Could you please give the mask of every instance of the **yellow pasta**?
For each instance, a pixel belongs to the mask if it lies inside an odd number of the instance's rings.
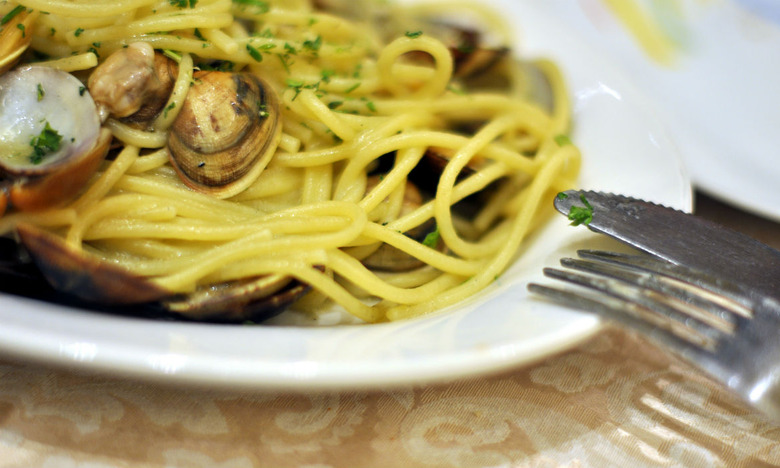
[[[97,56],[91,52],[65,57],[58,59],[39,62],[38,65],[50,67],[70,72],[82,70],[87,70],[95,67],[98,63]]]
[[[145,123],[112,114],[104,123],[118,147],[74,200],[45,212],[17,212],[12,205],[0,221],[0,234],[9,234],[22,223],[40,226],[57,235],[74,250],[109,263],[172,294],[189,295],[213,287],[263,277],[287,277],[312,289],[303,303],[311,314],[337,306],[366,323],[404,319],[441,310],[482,291],[512,263],[529,233],[534,230],[551,195],[572,185],[579,171],[579,151],[567,138],[571,115],[563,77],[551,61],[524,64],[521,51],[458,41],[475,35],[461,26],[441,24],[443,6],[403,6],[367,1],[340,9],[337,1],[227,0],[16,0],[0,11],[3,15],[17,5],[40,13],[30,45],[41,65],[79,73],[84,82],[113,55],[146,42],[177,69],[169,94],[161,100],[157,115]],[[256,75],[278,101],[278,114],[258,101],[260,120],[277,122],[278,129],[268,137],[272,150],[250,173],[254,180],[234,194],[201,193],[179,177],[183,169],[171,164],[171,136],[186,119],[194,88],[206,70]],[[475,28],[509,36],[498,14],[468,3],[457,3],[455,10],[476,21]],[[529,66],[544,77],[544,90],[535,85],[527,73]],[[485,63],[463,63],[477,60],[474,49],[490,58]]]

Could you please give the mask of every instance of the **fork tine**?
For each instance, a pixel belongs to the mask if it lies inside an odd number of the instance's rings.
[[[692,343],[666,328],[658,327],[644,319],[636,318],[642,314],[641,306],[615,297],[603,295],[596,297],[587,297],[583,294],[566,289],[551,287],[535,283],[529,283],[528,288],[531,292],[548,298],[559,304],[593,313],[607,320],[623,325],[640,333],[668,348],[685,358],[698,362],[714,362],[713,355],[708,349]]]
[[[642,334],[705,371],[738,394],[747,402],[780,422],[780,341],[776,338],[780,327],[780,304],[774,295],[765,295],[759,290],[751,292],[750,285],[741,285],[652,257],[582,249],[578,253],[581,259],[562,259],[560,264],[568,269],[544,268],[547,277],[575,284],[580,287],[555,288],[534,283],[528,285],[529,291],[566,306],[590,312]]]
[[[591,290],[606,294],[622,302],[611,302],[612,306],[620,306],[624,313],[629,313],[639,319],[672,332],[694,344],[709,349],[713,348],[718,339],[722,337],[723,332],[686,313],[686,306],[673,298],[645,288],[610,278],[591,276],[570,271],[551,268],[545,268],[543,271],[546,276],[581,286]]]
[[[527,287],[529,291],[552,300],[559,304],[595,314],[607,320],[624,326],[629,329],[636,331],[703,369],[733,388],[733,383],[730,379],[733,373],[730,363],[722,360],[721,351],[717,347],[721,342],[710,342],[703,346],[691,341],[688,336],[682,335],[669,328],[657,325],[647,320],[648,314],[655,314],[643,306],[623,299],[604,294],[586,295],[580,291],[552,287],[535,283],[529,283]],[[774,413],[780,415],[780,409],[776,409]]]
[[[658,274],[697,286],[716,294],[707,298],[737,315],[748,317],[752,316],[751,310],[754,304],[751,294],[738,285],[718,277],[714,277],[705,273],[647,255],[636,255],[605,251],[584,249],[576,252],[582,258],[627,267],[635,268]],[[684,283],[678,283],[678,287],[684,287]]]
[[[729,299],[707,290],[681,282],[677,279],[665,277],[627,264],[605,263],[599,259],[587,260],[564,258],[560,261],[564,267],[617,279],[626,283],[652,290],[664,295],[672,297],[686,305],[686,313],[707,324],[725,332],[732,332],[738,321],[733,314],[742,315],[742,309],[736,310],[732,307],[725,307],[724,303],[731,305]]]

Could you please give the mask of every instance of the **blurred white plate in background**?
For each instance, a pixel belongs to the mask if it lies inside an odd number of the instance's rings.
[[[610,0],[547,0],[537,6],[570,27],[593,47],[620,65],[639,89],[650,97],[660,117],[672,133],[695,186],[715,197],[757,214],[780,222],[780,204],[774,202],[780,195],[780,2],[773,0],[611,0],[623,7],[634,5],[641,9],[645,20],[672,48],[670,62],[663,63],[641,46],[636,28],[629,28],[609,6]]]

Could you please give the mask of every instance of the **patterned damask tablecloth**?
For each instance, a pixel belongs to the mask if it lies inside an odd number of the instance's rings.
[[[527,367],[496,375],[426,387],[395,388],[385,391],[305,394],[245,392],[178,387],[86,374],[5,357],[0,360],[0,467],[92,468],[131,467],[241,468],[262,467],[526,467],[530,468],[639,467],[755,467],[780,466],[780,425],[774,425],[686,364],[666,354],[642,338],[610,328],[576,348]],[[776,246],[780,241],[780,225],[731,213],[707,200],[700,212],[734,224]]]

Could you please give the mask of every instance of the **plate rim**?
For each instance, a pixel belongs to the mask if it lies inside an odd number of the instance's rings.
[[[441,382],[498,372],[532,363],[571,348],[595,335],[603,326],[596,318],[579,315],[560,338],[528,350],[528,341],[521,343],[514,341],[492,343],[482,352],[467,348],[446,354],[446,358],[435,356],[416,361],[410,368],[410,359],[405,358],[383,370],[355,371],[355,361],[343,360],[337,363],[302,359],[247,365],[246,359],[226,360],[224,355],[206,357],[176,349],[169,344],[169,350],[157,350],[158,355],[136,354],[139,350],[127,343],[101,343],[100,348],[91,355],[89,343],[68,342],[57,329],[41,336],[33,327],[23,330],[34,336],[20,338],[18,329],[9,334],[9,327],[0,327],[0,349],[4,354],[85,371],[156,382],[260,390],[283,390],[290,391],[375,389]],[[631,97],[634,107],[646,108],[642,117],[655,125],[657,133],[649,135],[663,138],[676,155],[668,160],[679,172],[673,200],[665,200],[669,205],[688,211],[692,210],[693,194],[690,179],[685,171],[673,139],[653,113],[649,99],[633,87],[616,66],[601,57],[599,63],[610,70],[607,74],[620,83],[618,90]],[[143,324],[156,331],[164,330],[171,322],[152,322],[136,317],[93,316],[95,322],[128,326],[135,321],[144,320]],[[439,312],[416,320],[424,327],[446,317],[451,312]],[[198,329],[209,325],[176,322],[170,333]],[[527,13],[533,9],[527,2],[522,5],[509,4],[512,10]],[[311,335],[325,334],[325,328],[311,328]],[[346,331],[361,325],[343,325],[334,328]],[[8,295],[0,294],[0,305],[7,302]],[[362,366],[376,366],[379,362],[368,360]],[[577,234],[573,239],[585,239],[589,234]],[[84,349],[67,347],[71,344],[84,345]],[[543,54],[544,50],[532,50],[531,54]],[[176,356],[185,357],[184,361],[176,363]],[[156,361],[167,356],[171,362]],[[377,324],[370,327],[383,327],[391,324]],[[257,372],[261,365],[266,366],[264,372]],[[74,311],[78,314],[95,314],[90,312]],[[22,302],[35,300],[15,298]],[[218,357],[219,363],[210,362]],[[538,9],[535,14],[544,15]]]

